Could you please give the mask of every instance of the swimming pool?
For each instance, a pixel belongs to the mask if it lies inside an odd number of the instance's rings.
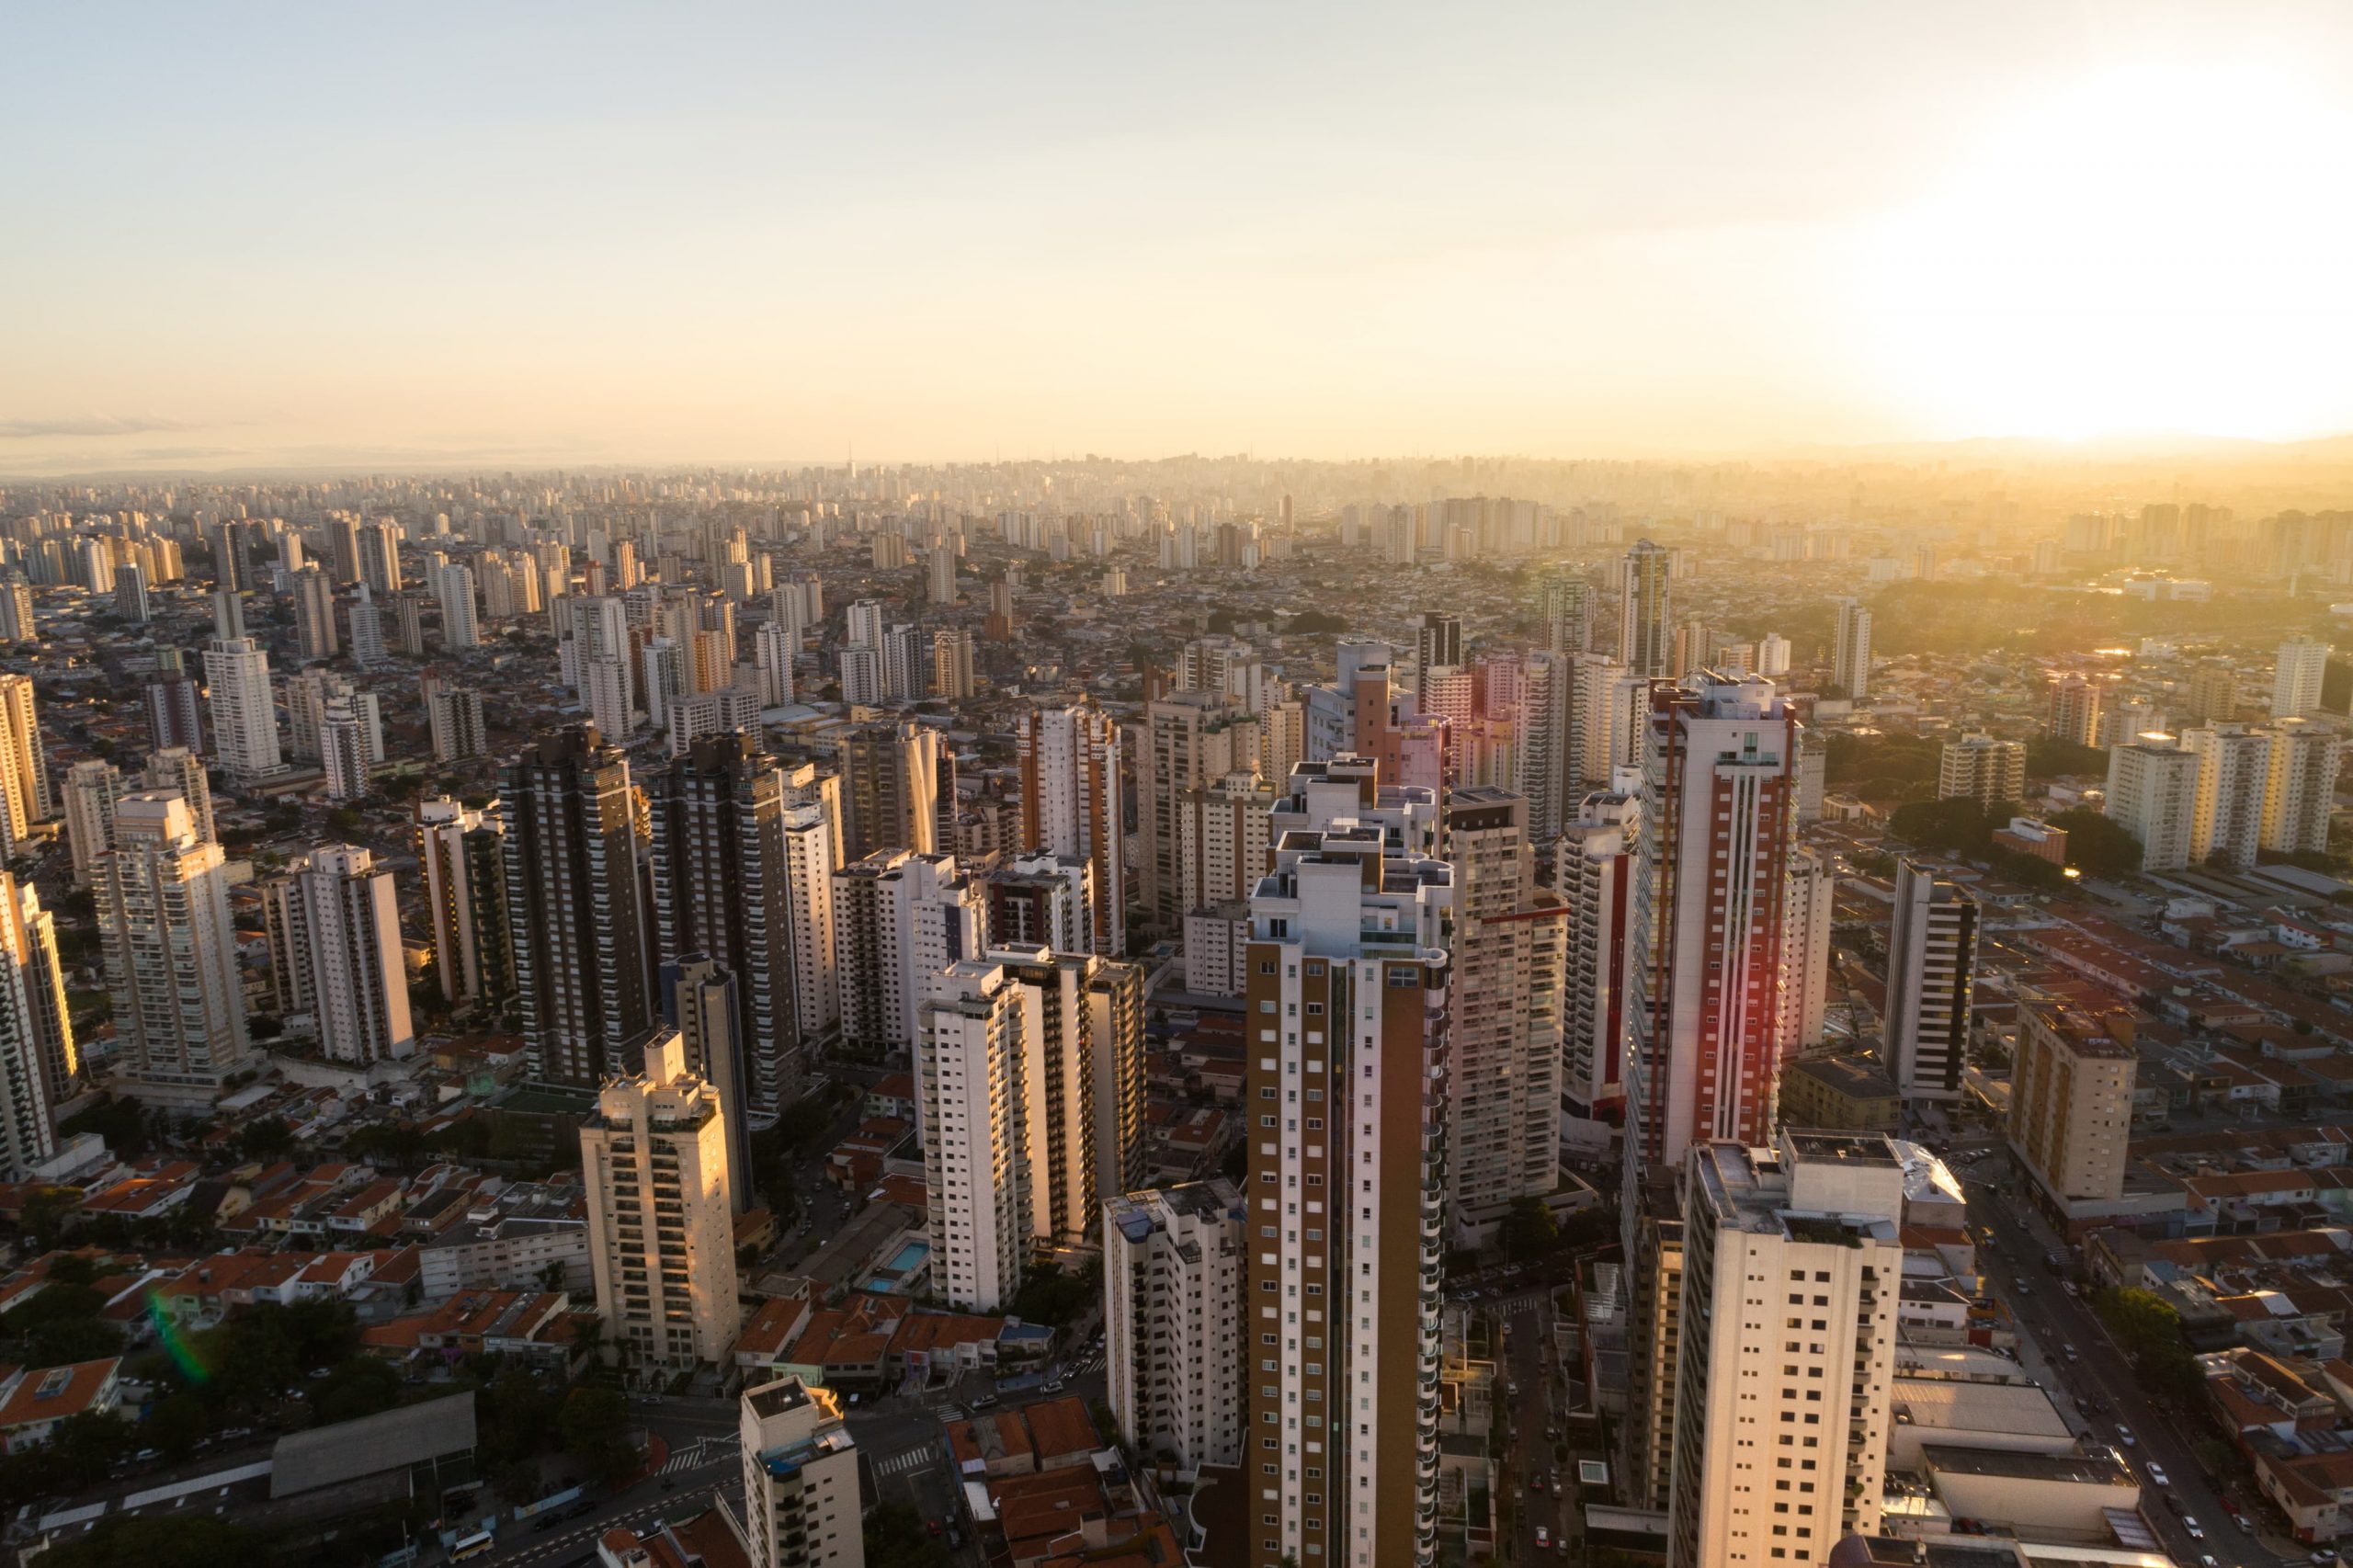
[[[886,1272],[904,1275],[920,1266],[927,1256],[928,1249],[926,1243],[910,1242],[901,1248],[886,1266]]]

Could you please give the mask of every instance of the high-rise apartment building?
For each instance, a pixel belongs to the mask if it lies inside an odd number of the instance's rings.
[[[232,778],[245,783],[283,771],[267,655],[255,640],[241,636],[214,638],[203,654],[216,755]]]
[[[1432,671],[1459,666],[1463,663],[1460,620],[1455,615],[1438,612],[1424,612],[1415,630],[1415,692],[1417,698],[1427,698]]]
[[[856,1443],[843,1420],[838,1396],[824,1386],[806,1386],[795,1377],[746,1388],[741,1396],[739,1431],[745,1537],[751,1568],[864,1568],[862,1492]]]
[[[840,1020],[839,985],[834,890],[838,838],[833,816],[821,802],[789,803],[783,814],[782,830],[791,919],[793,999],[796,1028],[802,1041],[821,1040]]]
[[[1245,1462],[1242,1392],[1251,1358],[1243,1352],[1247,1211],[1242,1191],[1222,1177],[1207,1181],[1107,1196],[1101,1216],[1108,1397],[1120,1434],[1138,1454],[1173,1454],[1181,1468],[1237,1467]]]
[[[2275,719],[2309,717],[2322,712],[2322,687],[2332,648],[2309,637],[2298,636],[2281,643],[2278,651],[2270,707],[2271,716]]]
[[[152,753],[141,778],[147,790],[178,794],[189,806],[193,824],[199,839],[213,840],[217,837],[209,777],[201,756],[183,747],[162,747]]]
[[[1857,599],[1842,598],[1834,605],[1835,623],[1831,681],[1859,706],[1868,703],[1870,687],[1872,631],[1872,613]]]
[[[2054,681],[2051,689],[2050,716],[2045,731],[2053,738],[2080,747],[2097,744],[2101,730],[2102,694],[2099,686],[2081,676],[2070,675]]]
[[[1982,915],[1977,900],[1961,884],[1939,879],[1921,864],[1908,859],[1899,861],[1888,951],[1884,1057],[1890,1075],[1907,1099],[1960,1100],[1971,1029],[1974,974]]]
[[[952,1307],[992,1312],[1018,1290],[1032,1234],[1031,1168],[1019,990],[1003,963],[968,957],[929,975],[920,1009],[915,1056],[918,1133],[925,1154],[934,1287]]]
[[[1903,1279],[1904,1165],[1887,1137],[1783,1130],[1768,1144],[1711,1141],[1692,1145],[1685,1176],[1680,1335],[1668,1509],[1668,1568],[1715,1568],[1733,1563],[1824,1564],[1839,1540],[1879,1532],[1889,1428],[1897,1313]]]
[[[1450,1041],[1449,1217],[1459,1241],[1483,1242],[1520,1198],[1548,1198],[1559,1187],[1559,1120],[1563,1077],[1563,1012],[1568,909],[1537,892],[1524,797],[1496,789],[1469,788],[1451,790],[1443,801],[1441,854],[1453,869],[1453,1006]]]
[[[931,644],[931,695],[943,700],[959,701],[972,699],[976,689],[974,638],[969,629],[951,629],[934,633]]]
[[[341,650],[335,621],[335,597],[334,583],[321,568],[313,564],[292,574],[291,586],[297,637],[298,657],[305,663],[331,659]]]
[[[1256,774],[1259,768],[1259,725],[1242,701],[1218,691],[1187,689],[1172,692],[1147,704],[1135,759],[1141,852],[1142,903],[1151,920],[1164,932],[1178,930],[1186,912],[1179,828],[1185,793],[1238,772]]]
[[[74,764],[68,770],[63,792],[64,825],[72,868],[72,880],[76,886],[89,886],[94,862],[112,847],[115,804],[123,790],[120,770],[104,760],[91,759]]]
[[[2287,853],[2325,851],[2346,738],[2339,731],[2301,718],[2275,722],[2266,791],[2261,847]]]
[[[76,1090],[78,1073],[67,1001],[51,919],[41,909],[32,883],[0,871],[0,1169],[11,1182],[30,1179],[33,1167],[55,1155],[55,1110]]]
[[[455,651],[479,645],[478,615],[473,570],[461,562],[447,562],[434,575],[433,586],[441,610],[442,647]]]
[[[737,978],[710,956],[698,953],[661,963],[658,979],[662,1017],[666,1027],[676,1030],[683,1043],[685,1069],[712,1085],[717,1092],[732,1178],[728,1192],[733,1211],[740,1216],[755,1208],[758,1196],[754,1184],[750,1140],[752,1074],[746,1056],[745,1019]]]
[[[2189,864],[2196,830],[2200,760],[2199,755],[2162,737],[2111,746],[2104,812],[2142,844],[2143,870],[2181,869]]]
[[[400,531],[396,523],[381,522],[360,526],[357,531],[356,548],[358,580],[375,594],[389,596],[402,591],[403,582],[398,552]]]
[[[1787,1032],[1787,916],[1794,838],[1799,719],[1770,682],[1754,679],[1653,685],[1634,914],[1626,1074],[1629,1165],[1678,1165],[1690,1143],[1720,1139],[1762,1143],[1774,1122],[1774,1101]]]
[[[881,647],[884,696],[887,700],[899,703],[915,702],[928,695],[931,654],[929,639],[918,624],[904,623],[890,627],[884,633]]]
[[[597,1308],[610,1345],[623,1348],[627,1366],[642,1377],[666,1381],[679,1372],[726,1363],[741,1325],[726,1137],[718,1092],[686,1066],[686,1048],[676,1030],[655,1031],[644,1043],[642,1070],[603,1083],[596,1114],[580,1130],[591,1261]]]
[[[176,647],[157,650],[157,677],[145,686],[145,701],[151,744],[155,750],[176,746],[199,754],[205,751],[197,684],[186,672],[183,654]]]
[[[2187,686],[2187,707],[2189,719],[2194,724],[2208,724],[2237,721],[2240,698],[2237,671],[2226,665],[2206,665],[2192,673]]]
[[[1029,710],[1016,720],[1016,743],[1020,773],[1022,848],[1026,851],[1084,859],[1092,865],[1096,903],[1088,949],[1113,958],[1125,952],[1125,844],[1121,732],[1118,724],[1090,702],[1068,707]]]
[[[650,786],[655,957],[674,963],[694,953],[708,956],[736,979],[743,1014],[741,1043],[749,1077],[750,1110],[772,1117],[800,1094],[801,1045],[792,970],[794,913],[784,830],[786,805],[783,775],[749,732],[701,736]]]
[[[444,1000],[500,1006],[515,990],[507,914],[504,822],[495,810],[476,810],[447,796],[420,799],[415,809],[417,852],[423,874],[425,909],[437,983]]]
[[[1981,733],[1944,743],[1940,753],[1938,799],[1972,799],[1989,808],[2000,802],[2017,802],[2024,798],[2026,749],[2022,743],[2001,740]]]
[[[222,846],[198,838],[188,803],[176,796],[143,791],[124,796],[116,805],[114,848],[98,860],[94,878],[95,903],[119,1041],[118,1084],[135,1097],[189,1107],[208,1106],[228,1078],[249,1064],[250,1051]]]
[[[1179,790],[1176,804],[1177,893],[1178,905],[1186,914],[1248,896],[1267,866],[1270,809],[1279,796],[1273,780],[1238,770],[1209,783]]]
[[[856,860],[881,850],[904,848],[928,855],[938,846],[938,814],[943,790],[944,742],[940,733],[910,721],[882,721],[848,727],[839,736],[838,752],[844,811],[845,859]]]
[[[1042,948],[1058,952],[1078,954],[1091,950],[1096,900],[1091,865],[1087,861],[1046,855],[1029,855],[982,876],[987,929],[995,947],[1029,949]]]
[[[264,906],[279,1006],[284,1012],[312,1014],[324,1054],[328,1060],[362,1067],[412,1056],[415,1051],[392,874],[375,865],[369,850],[348,844],[316,846],[296,869],[265,886]]]
[[[2020,1007],[2007,1134],[2010,1147],[2050,1199],[2061,1205],[2085,1200],[2115,1201],[2122,1193],[2137,1067],[2136,1051],[2099,1017],[2065,1005],[2032,1001]]]
[[[880,648],[853,643],[844,645],[837,653],[841,701],[853,708],[880,706],[888,699]]]
[[[1588,796],[1554,846],[1553,895],[1567,911],[1563,991],[1563,1050],[1562,1111],[1569,1118],[1588,1121],[1614,1118],[1623,1108],[1622,1056],[1631,950],[1631,900],[1640,804],[1632,796],[1604,792]]]
[[[13,1012],[3,1027],[11,1043],[4,1049],[29,1051],[40,1081],[46,1115],[51,1117],[83,1088],[82,1068],[72,1024],[63,969],[53,916],[43,909],[33,883],[0,871],[0,951],[15,972],[6,1004]],[[17,1148],[31,1149],[35,1143],[21,1132],[15,1134]],[[11,1104],[25,1104],[25,1092],[10,1090]]]
[[[1247,952],[1245,1103],[1249,1258],[1238,1353],[1245,1358],[1244,1483],[1253,1493],[1242,1561],[1256,1568],[1319,1561],[1356,1568],[1435,1562],[1437,1553],[1438,1307],[1448,1169],[1449,962],[1444,941],[1452,871],[1409,845],[1435,830],[1437,801],[1427,790],[1379,785],[1372,766],[1339,757],[1320,777],[1292,776],[1299,817],[1327,826],[1287,828],[1278,835],[1275,864],[1251,900]],[[1355,814],[1326,809],[1321,796],[1330,787],[1354,793]]]
[[[642,843],[625,756],[591,725],[574,725],[544,738],[524,751],[502,771],[501,809],[506,826],[506,900],[512,958],[530,1075],[537,1081],[589,1088],[635,1066],[635,1047],[653,1021],[647,935],[643,928],[639,859]]]
[[[1673,649],[1673,631],[1670,620],[1669,590],[1672,552],[1646,539],[1636,543],[1621,560],[1619,575],[1620,599],[1620,633],[1616,657],[1629,676],[1647,679],[1669,676]]]
[[[2262,841],[2275,736],[2269,729],[2233,722],[2183,730],[2179,744],[2198,757],[2197,786],[2188,851],[2189,863],[2200,866],[2212,860],[2237,869],[2255,865]]]
[[[358,699],[347,694],[329,700],[318,729],[319,750],[325,778],[325,795],[333,801],[356,800],[368,793],[370,785],[369,725],[364,718]]]
[[[845,1040],[886,1050],[907,1049],[920,1033],[919,1011],[931,977],[957,960],[979,957],[985,946],[985,901],[980,881],[961,875],[952,856],[881,851],[843,868],[834,878],[834,907],[841,1027]]]

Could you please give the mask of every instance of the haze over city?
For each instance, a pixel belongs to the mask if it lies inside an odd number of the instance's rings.
[[[1834,3],[1785,6],[680,7],[655,17],[631,7],[44,7],[11,17],[0,198],[15,219],[0,267],[9,321],[0,381],[0,473],[222,468],[950,459],[1202,451],[1314,458],[1464,451],[1550,457],[1723,454],[1995,437],[2321,436],[2353,428],[2353,383],[2325,371],[2353,347],[2342,277],[2353,170],[2353,19],[2337,5],[1992,4],[1932,8]]]

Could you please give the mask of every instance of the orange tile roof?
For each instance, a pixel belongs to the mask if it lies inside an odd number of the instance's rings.
[[[57,1368],[28,1370],[0,1410],[0,1430],[64,1418],[89,1409],[121,1364],[121,1358],[110,1358]],[[53,1377],[60,1370],[69,1375],[60,1381]]]

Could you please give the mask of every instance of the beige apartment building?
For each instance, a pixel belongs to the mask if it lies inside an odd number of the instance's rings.
[[[2052,1198],[2063,1203],[2083,1200],[2113,1201],[2121,1196],[2137,1062],[2132,1047],[2108,1028],[2104,1019],[2062,1005],[2037,1003],[2021,1007],[2013,1085],[2009,1133],[2010,1145]]]
[[[607,1082],[599,1093],[597,1114],[581,1130],[593,1277],[597,1306],[610,1345],[620,1349],[625,1368],[663,1377],[726,1359],[740,1327],[726,1133],[717,1089],[686,1067],[686,1044],[676,1030],[663,1030],[646,1043],[642,1074]]]

